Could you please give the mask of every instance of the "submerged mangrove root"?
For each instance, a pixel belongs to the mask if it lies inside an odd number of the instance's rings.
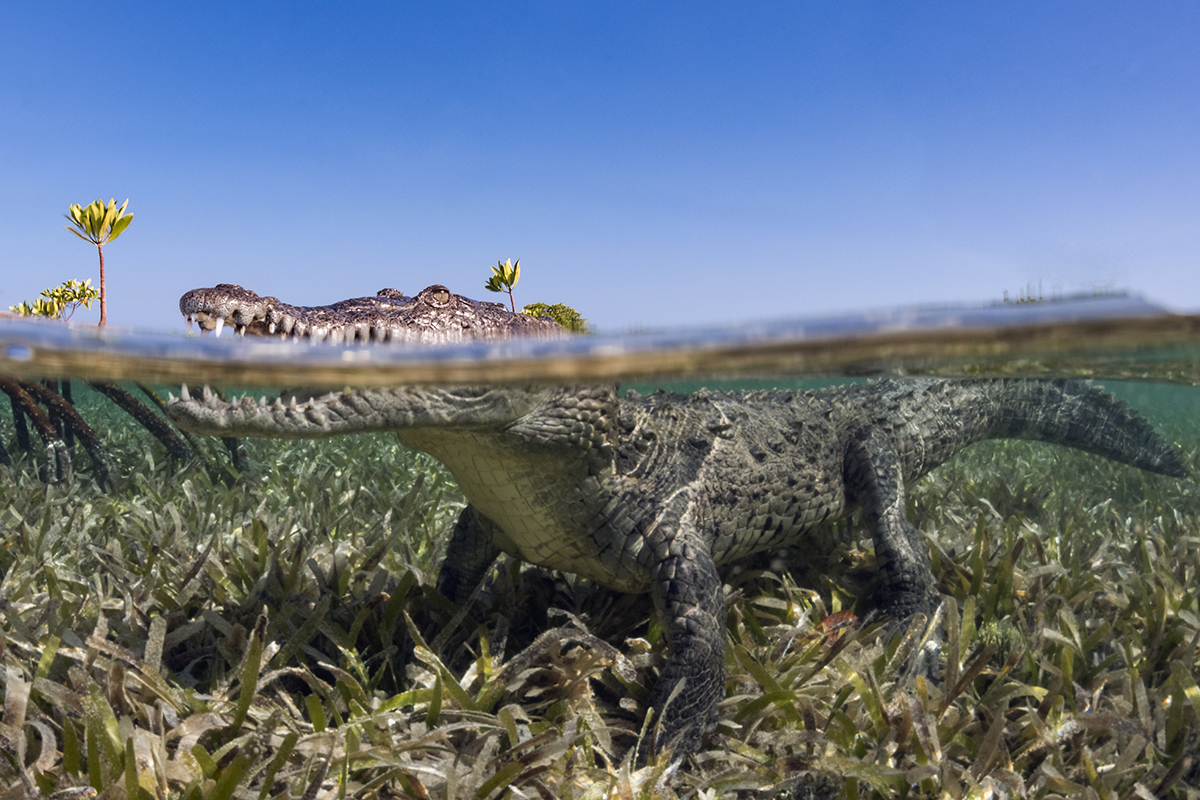
[[[74,444],[73,437],[67,436],[65,432],[68,427],[65,423],[62,413],[56,406],[47,406],[46,410],[48,418],[55,428],[58,437],[64,441],[69,451]],[[56,394],[58,393],[58,384],[57,380],[48,379],[43,381],[38,385],[50,392]]]
[[[68,450],[46,412],[39,407],[31,395],[29,389],[34,386],[44,389],[40,384],[0,376],[0,389],[9,395],[14,412],[14,419],[21,419],[18,429],[18,439],[27,416],[45,445],[45,459],[39,470],[40,478],[47,482],[57,482],[69,479],[71,474],[71,467]],[[31,452],[32,448],[26,428],[22,445],[27,452]]]
[[[237,474],[229,476],[234,479],[245,474],[250,470],[250,461],[242,440],[235,437],[221,437],[221,441],[229,452],[232,465]],[[157,395],[143,387],[143,391],[147,392],[165,410],[165,405]],[[226,395],[219,387],[214,390],[210,389],[223,401],[228,402]],[[195,449],[195,442],[189,436],[189,440]],[[185,385],[185,389],[191,392],[190,388]],[[181,432],[187,436],[187,432]]]
[[[165,417],[166,411],[166,403],[159,394],[147,385],[140,383],[134,383],[159,409]],[[189,432],[179,429],[176,431],[188,445],[193,452],[200,454],[203,458],[203,450],[197,446],[196,440]],[[205,460],[207,463],[207,456]]]
[[[223,474],[231,480],[235,479],[236,475],[232,474],[222,466],[215,466],[203,447],[198,446],[195,438],[187,431],[178,428],[177,432],[192,450],[204,463],[206,467],[211,471],[215,469]],[[233,463],[238,472],[243,472],[249,467],[249,460],[244,448],[236,438],[223,439],[224,444],[230,451]],[[165,415],[167,404],[158,393],[151,388],[141,383],[135,383],[138,387]]]
[[[51,413],[73,431],[91,458],[94,466],[97,482],[104,486],[112,489],[116,468],[110,457],[94,432],[71,403],[67,402],[61,395],[39,383],[31,381],[17,381],[21,388],[38,401],[51,409]],[[68,449],[63,445],[64,453]]]
[[[58,386],[58,390],[61,396],[70,404],[74,407],[72,387],[70,379],[63,379]],[[69,449],[75,445],[75,437],[74,430],[68,425],[63,428],[64,439]],[[52,384],[50,388],[54,388]]]
[[[238,473],[244,474],[248,471],[250,466],[249,459],[241,439],[233,437],[222,437],[222,442],[230,453],[232,464]]]
[[[18,445],[23,452],[27,453],[31,452],[31,444],[28,429],[23,411],[22,406],[18,399],[10,394],[10,401]]]
[[[245,475],[250,469],[250,461],[242,440],[234,437],[222,437],[222,442],[230,453],[232,464],[236,471],[241,475]],[[222,401],[228,402],[228,399],[223,391],[219,388],[215,391]]]
[[[133,418],[162,443],[172,457],[184,462],[191,457],[191,451],[164,419],[156,414],[127,391],[114,383],[104,382],[94,382],[89,384],[94,389],[107,397]]]
[[[18,445],[27,453],[33,452],[28,426],[30,421],[46,448],[45,462],[39,468],[39,477],[48,482],[67,480],[71,476],[70,452],[77,438],[92,458],[96,480],[102,486],[112,489],[117,472],[115,465],[102,443],[71,402],[71,381],[61,382],[62,395],[57,381],[36,382],[0,375],[0,389],[9,395]],[[185,462],[195,453],[202,453],[191,436],[185,432],[176,432],[166,420],[123,388],[111,382],[95,382],[88,385],[112,401],[160,441],[174,461]],[[231,438],[224,441],[231,454],[234,468],[243,473],[248,470],[249,460],[240,440]],[[164,412],[166,403],[147,386],[137,385]],[[0,464],[12,465],[12,457],[0,441]]]
[[[80,441],[91,457],[98,483],[111,489],[117,469],[103,445],[71,401],[71,382],[64,380],[60,386],[56,381],[36,382],[0,375],[0,389],[9,395],[18,444],[25,453],[32,453],[27,417],[46,446],[46,463],[38,468],[43,481],[55,482],[67,479],[71,474],[69,458],[75,439]],[[160,441],[173,459],[184,463],[195,453],[203,453],[187,432],[176,432],[166,420],[123,388],[111,382],[95,382],[88,385],[110,399]],[[249,460],[239,440],[231,438],[224,442],[230,451],[234,467],[241,473],[249,468]],[[164,412],[166,403],[147,386],[136,384]],[[0,464],[12,465],[12,457],[0,441]]]

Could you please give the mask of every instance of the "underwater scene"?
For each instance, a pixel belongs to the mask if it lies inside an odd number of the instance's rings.
[[[0,318],[0,619],[4,657],[3,797],[589,798],[1200,797],[1200,317],[1171,314],[1125,297],[1023,306],[906,310],[712,330],[433,346],[284,343],[271,338],[126,332]]]

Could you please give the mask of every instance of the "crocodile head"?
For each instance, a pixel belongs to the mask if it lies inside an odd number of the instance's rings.
[[[243,397],[227,403],[205,387],[197,398],[184,385],[181,398],[171,398],[166,412],[181,428],[195,433],[228,437],[317,438],[372,431],[500,431],[559,395],[575,403],[579,392],[545,387],[406,387],[326,393],[289,391],[272,400]],[[550,318],[511,313],[503,304],[477,301],[454,293],[440,283],[427,287],[412,298],[395,289],[383,289],[376,296],[352,299],[317,307],[292,306],[270,296],[262,296],[233,284],[189,290],[180,300],[180,308],[189,323],[218,333],[228,324],[240,334],[272,335],[342,343],[363,342],[449,343],[526,336],[554,337],[571,335]],[[429,446],[415,433],[400,435],[425,451],[436,450],[437,439]]]
[[[180,298],[180,309],[189,325],[198,324],[203,332],[214,331],[218,336],[227,324],[240,334],[278,335],[285,338],[299,338],[336,343],[371,342],[452,343],[482,339],[501,339],[517,336],[557,337],[567,335],[566,330],[549,318],[511,312],[500,303],[478,301],[453,293],[443,285],[435,284],[410,297],[395,289],[383,289],[373,297],[352,298],[324,306],[306,307],[287,304],[272,296],[261,296],[236,284],[219,284],[215,287],[190,290]]]

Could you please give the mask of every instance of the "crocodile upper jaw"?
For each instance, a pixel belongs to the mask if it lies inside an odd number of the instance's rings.
[[[515,336],[558,337],[568,333],[550,318],[511,313],[503,304],[474,300],[452,293],[443,285],[435,284],[410,297],[395,289],[382,289],[376,296],[354,298],[323,306],[306,307],[287,304],[272,296],[261,296],[236,284],[219,284],[215,287],[190,290],[180,298],[180,310],[189,325],[198,324],[202,332],[214,331],[218,337],[227,325],[240,334],[248,333],[338,343],[402,342],[413,343],[448,343]]]

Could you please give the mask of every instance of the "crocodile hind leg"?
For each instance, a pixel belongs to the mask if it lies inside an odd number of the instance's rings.
[[[916,613],[934,614],[940,602],[927,549],[920,535],[905,516],[906,497],[900,462],[891,438],[878,429],[870,428],[854,438],[847,449],[844,470],[847,496],[861,506],[872,533],[877,560],[882,571],[884,583],[883,609],[891,616],[895,628]]]
[[[717,705],[724,694],[725,607],[721,580],[709,548],[692,524],[689,510],[672,514],[672,507],[691,505],[682,493],[665,510],[647,537],[654,543],[656,562],[651,566],[652,591],[656,607],[670,651],[670,657],[651,694],[650,702],[656,716],[651,732],[642,743],[637,759],[644,764],[649,756],[668,750],[677,756],[698,750],[703,732],[717,721]],[[671,516],[676,516],[677,522],[669,522]]]

